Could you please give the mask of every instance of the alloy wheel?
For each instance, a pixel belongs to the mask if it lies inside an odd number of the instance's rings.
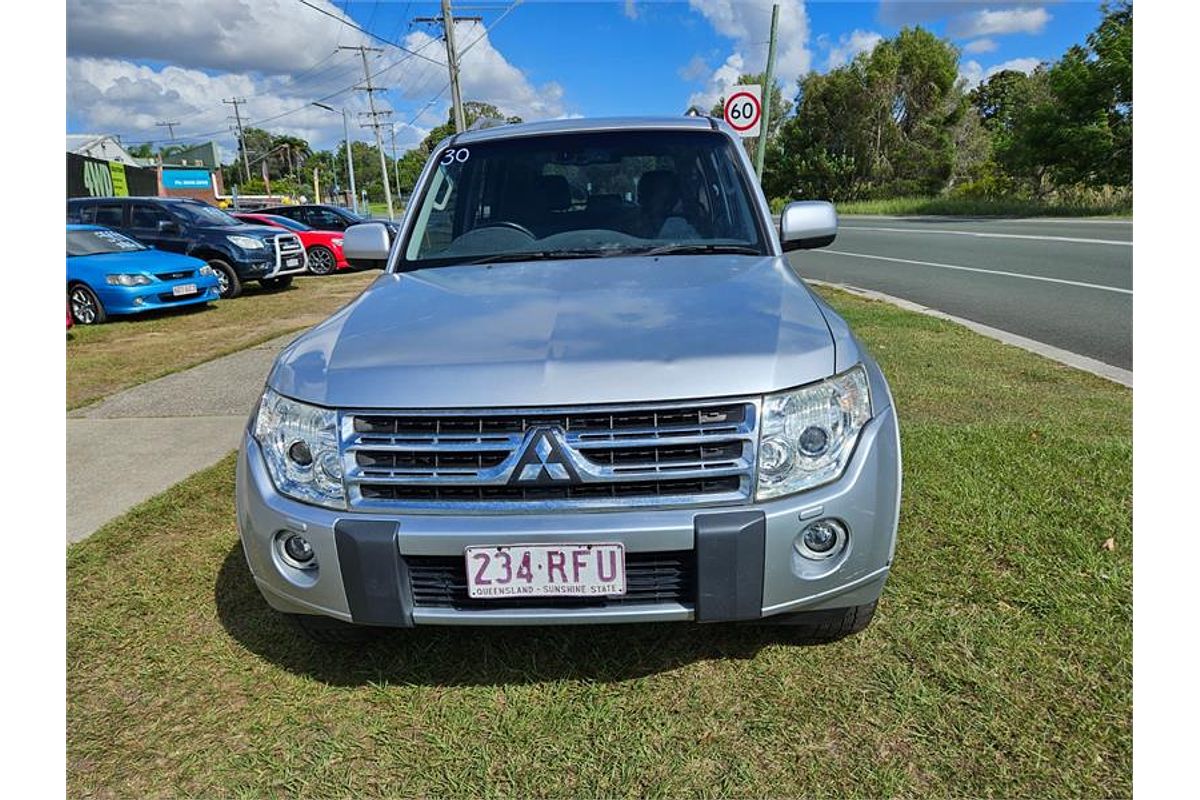
[[[336,264],[334,257],[331,251],[323,248],[314,248],[308,253],[309,263],[309,271],[316,275],[326,275],[334,271]]]
[[[70,297],[72,314],[76,321],[82,324],[92,324],[96,318],[96,307],[89,293],[80,286],[71,291]]]

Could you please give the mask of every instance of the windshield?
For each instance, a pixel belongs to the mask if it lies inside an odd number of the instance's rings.
[[[170,207],[171,211],[183,217],[188,221],[195,224],[229,227],[247,224],[234,218],[220,209],[201,203],[184,202],[175,204]]]
[[[766,254],[765,239],[753,211],[748,187],[730,141],[718,132],[656,130],[576,133],[507,139],[443,149],[419,204],[412,210],[414,223],[402,257],[401,269],[529,258],[592,257],[653,252],[657,254],[719,252]]]
[[[109,253],[138,251],[148,249],[146,246],[114,231],[102,230],[68,230],[66,234],[67,240],[67,256],[84,256]]]

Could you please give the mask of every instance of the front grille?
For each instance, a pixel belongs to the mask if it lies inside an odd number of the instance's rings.
[[[733,503],[749,500],[756,456],[757,406],[753,401],[711,401],[638,407],[478,411],[345,413],[342,418],[343,464],[353,506],[445,509],[450,506],[481,510],[518,510],[522,507],[551,505],[571,507],[644,506]],[[539,474],[539,462],[531,452],[546,436],[556,443],[556,451],[542,455],[542,463],[562,464],[554,473]]]
[[[464,556],[404,556],[409,574],[415,606],[477,610],[496,608],[532,607],[536,608],[589,607],[599,608],[622,605],[676,603],[691,605],[694,601],[694,551],[648,552],[626,552],[626,594],[619,597],[558,597],[470,598],[468,594]]]
[[[164,281],[177,280],[191,277],[195,274],[193,270],[182,270],[184,271],[179,271],[159,273],[155,274],[157,278]]]
[[[299,238],[293,234],[280,234],[274,238],[275,254],[275,273],[293,273],[303,271],[306,261],[304,248]],[[298,265],[290,267],[285,265],[288,258],[298,258]]]

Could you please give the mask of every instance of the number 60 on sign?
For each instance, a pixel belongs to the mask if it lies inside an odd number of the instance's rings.
[[[762,114],[760,85],[738,85],[733,87],[725,101],[723,109],[724,121],[743,137],[757,137],[760,132]]]

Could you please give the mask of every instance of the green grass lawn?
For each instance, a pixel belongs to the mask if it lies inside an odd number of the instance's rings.
[[[257,594],[244,564],[234,523],[232,457],[172,488],[68,551],[68,793],[72,796],[825,796],[1118,797],[1131,795],[1132,494],[1131,393],[1124,388],[984,338],[952,324],[822,288],[876,355],[892,382],[901,421],[905,464],[903,509],[895,567],[874,622],[864,633],[830,646],[801,649],[754,628],[685,625],[487,630],[452,629],[399,632],[361,650],[327,651],[300,638]]]
[[[104,325],[72,327],[67,334],[67,409],[83,406],[115,392],[314,325],[361,292],[380,273],[372,271],[319,277],[299,276],[288,290],[268,291],[253,283],[247,284],[243,296],[206,305],[114,318]]]
[[[879,200],[869,200],[835,204],[839,214],[906,215],[1021,216],[1077,217],[1088,216],[1111,216],[1132,217],[1131,202],[1125,199],[1106,203],[1073,204],[1016,200],[1000,200],[936,197],[901,197]]]

